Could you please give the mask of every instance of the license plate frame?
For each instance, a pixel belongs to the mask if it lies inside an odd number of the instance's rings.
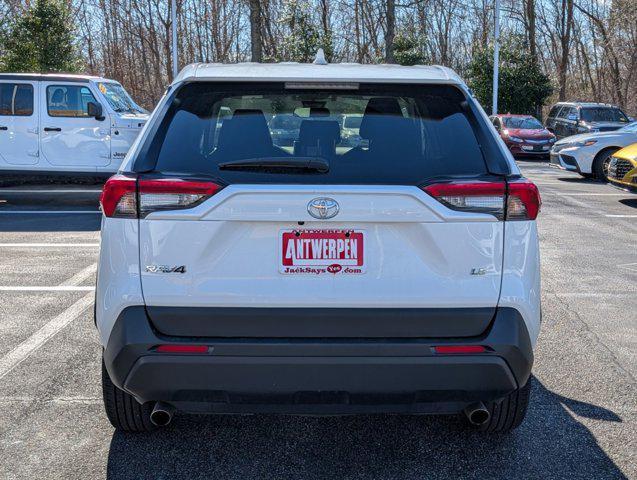
[[[278,242],[278,271],[284,275],[326,275],[330,276],[363,274],[366,270],[366,231],[361,229],[336,228],[338,229],[283,229],[279,231]]]

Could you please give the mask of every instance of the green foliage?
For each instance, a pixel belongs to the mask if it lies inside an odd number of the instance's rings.
[[[333,56],[333,44],[331,32],[321,32],[321,30],[314,20],[311,14],[310,6],[307,2],[300,0],[291,0],[286,2],[281,21],[287,28],[288,32],[283,41],[283,47],[278,61],[312,62],[319,48],[323,48],[325,55],[328,60]]]
[[[75,43],[75,34],[70,11],[65,3],[61,0],[36,0],[34,4],[20,17],[14,20],[7,30],[0,34],[0,71],[17,72],[76,72],[81,68],[81,64]]]
[[[499,88],[498,95],[498,110],[502,113],[527,114],[535,115],[539,106],[543,106],[546,99],[553,93],[553,87],[548,76],[543,73],[538,64],[531,56],[528,51],[518,39],[514,38],[503,44],[500,50]],[[486,111],[490,113],[492,108],[493,56],[493,47],[488,47],[477,51],[469,65],[467,71],[468,84]]]
[[[423,52],[422,42],[412,34],[409,35],[398,35],[395,37],[393,46],[394,50],[394,57],[397,63],[403,65],[414,65],[428,63]]]

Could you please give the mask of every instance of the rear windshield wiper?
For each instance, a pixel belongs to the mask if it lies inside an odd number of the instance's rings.
[[[329,163],[325,159],[318,157],[261,157],[259,158],[241,159],[219,163],[218,166],[221,169],[293,169],[312,170],[321,173],[325,173],[329,171]]]

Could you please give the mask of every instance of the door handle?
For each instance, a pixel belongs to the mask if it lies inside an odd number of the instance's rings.
[[[60,132],[61,130],[61,128],[59,127],[44,127],[44,131],[46,132],[53,131]]]
[[[0,126],[0,130],[3,131],[7,131],[8,129],[8,127],[6,126]]]

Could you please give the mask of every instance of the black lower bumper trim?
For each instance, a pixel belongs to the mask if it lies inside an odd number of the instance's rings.
[[[245,307],[181,307],[147,306],[147,312],[153,326],[163,334],[171,336],[198,337],[301,338],[319,338],[360,337],[373,338],[448,337],[463,337],[479,335],[487,329],[495,314],[495,307],[473,308],[267,308]]]
[[[143,307],[131,307],[124,310],[116,322],[104,354],[105,364],[114,383],[143,401],[162,400],[188,411],[216,412],[347,413],[378,412],[442,413],[459,411],[470,401],[499,399],[527,382],[533,359],[528,333],[521,315],[512,308],[499,308],[489,329],[482,335],[470,338],[372,339],[367,338],[315,339],[266,339],[175,338],[165,337],[153,330]],[[208,344],[210,353],[198,355],[179,355],[153,352],[155,345],[171,343]],[[431,346],[457,343],[488,346],[487,353],[465,355],[437,355]]]

